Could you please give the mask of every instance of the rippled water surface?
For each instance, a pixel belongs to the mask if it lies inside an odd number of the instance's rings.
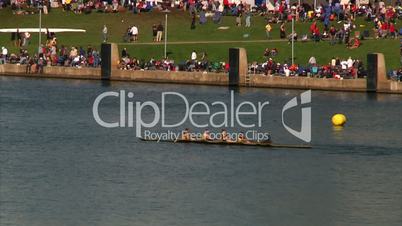
[[[100,127],[92,117],[92,105],[96,97],[103,92],[124,90],[134,92],[133,101],[153,101],[160,103],[161,93],[168,91],[180,92],[192,102],[202,100],[211,103],[218,100],[230,103],[230,90],[223,87],[130,83],[71,80],[31,79],[0,76],[0,225],[15,225],[48,226],[61,225],[74,226],[95,225],[104,226],[143,225],[240,225],[402,225],[402,95],[370,95],[363,93],[312,91],[312,150],[277,149],[189,144],[144,142],[135,138],[135,128],[123,128],[109,129]],[[265,89],[241,89],[234,92],[236,103],[247,100],[255,103],[268,100],[270,104],[264,111],[262,128],[258,131],[270,131],[274,141],[281,143],[302,143],[283,128],[281,121],[281,110],[285,103],[303,91],[297,90]],[[106,98],[99,109],[105,120],[112,121],[118,119],[119,103],[115,98]],[[168,120],[178,121],[184,105],[179,99],[171,98],[166,106]],[[338,112],[343,112],[348,118],[348,124],[341,131],[332,127],[329,117]],[[287,123],[296,128],[300,123],[300,113],[297,109],[286,114]],[[153,115],[144,110],[143,119],[149,121]],[[246,117],[244,122],[252,122],[256,119]],[[159,125],[152,129],[158,131],[162,130]],[[230,130],[244,130],[236,126]]]

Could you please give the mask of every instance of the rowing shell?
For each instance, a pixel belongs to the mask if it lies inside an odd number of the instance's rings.
[[[309,145],[295,145],[279,144],[275,144],[268,142],[249,142],[245,143],[233,142],[229,142],[218,140],[211,141],[199,140],[176,140],[178,141],[170,140],[159,140],[140,138],[140,140],[145,141],[161,142],[178,143],[190,143],[205,144],[224,145],[251,146],[267,147],[278,148],[300,148],[304,149],[311,148],[311,146]]]

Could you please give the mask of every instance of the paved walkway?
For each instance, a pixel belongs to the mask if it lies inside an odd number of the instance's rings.
[[[217,41],[177,41],[169,42],[168,40],[167,44],[174,44],[178,45],[183,44],[215,44],[234,43],[261,43],[280,42],[288,42],[288,40],[286,39],[270,39],[268,40],[235,40],[227,41],[229,40]],[[164,45],[164,44],[163,40],[162,42],[135,42],[127,43],[116,43],[119,45]]]
[[[231,40],[211,41],[177,41],[169,42],[168,40],[167,44],[171,45],[171,44],[175,45],[190,44],[215,44],[236,43],[269,43],[284,42],[288,42],[288,39],[267,39],[265,40]],[[130,42],[116,43],[119,45],[164,45],[164,44],[163,40],[162,42]],[[373,37],[369,37],[364,39],[365,40],[377,40],[373,38],[371,38]],[[323,40],[320,42],[327,42],[330,40]],[[303,42],[311,42],[313,41],[309,39],[309,40]],[[294,43],[303,41],[299,40]]]

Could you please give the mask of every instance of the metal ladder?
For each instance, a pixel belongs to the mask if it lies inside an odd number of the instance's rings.
[[[251,81],[250,74],[252,73],[247,73],[245,77],[245,86],[247,87],[251,86],[250,79]]]

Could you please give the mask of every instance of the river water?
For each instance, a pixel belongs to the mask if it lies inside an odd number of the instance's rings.
[[[160,104],[161,93],[170,91],[179,92],[188,98],[191,103],[202,100],[208,103],[219,100],[229,103],[231,90],[224,87],[111,82],[76,80],[34,79],[11,77],[0,77],[0,226],[15,225],[47,226],[61,225],[72,226],[97,225],[101,226],[146,225],[309,225],[402,225],[402,95],[370,95],[363,93],[312,91],[311,105],[312,111],[312,149],[302,150],[236,146],[145,142],[135,138],[135,128],[104,128],[97,124],[92,114],[92,106],[96,97],[103,92],[124,90],[134,93],[133,101],[154,101]],[[271,104],[264,110],[263,125],[257,130],[270,132],[274,141],[280,143],[304,143],[286,131],[281,122],[281,110],[285,103],[304,91],[298,90],[272,89],[250,89],[234,90],[235,102],[248,101],[255,103],[268,100]],[[119,99],[107,97],[100,107],[100,111],[106,122],[119,119]],[[172,98],[166,106],[168,120],[178,121],[184,105],[179,99]],[[337,112],[344,113],[349,120],[343,129],[332,128],[330,117]],[[300,124],[300,113],[297,109],[285,114],[288,125],[297,128]],[[144,111],[143,120],[152,120],[152,112]],[[255,118],[245,117],[244,122],[255,122]],[[158,125],[151,129],[157,131],[164,130]],[[236,126],[228,130],[244,130]],[[190,126],[187,121],[183,126]]]

